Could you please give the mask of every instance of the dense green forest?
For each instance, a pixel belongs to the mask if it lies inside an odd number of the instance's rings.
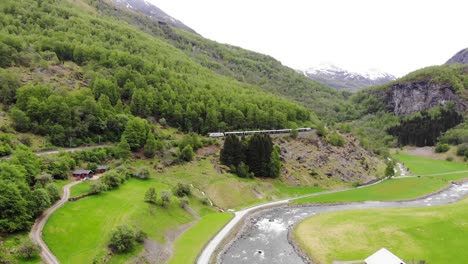
[[[123,20],[158,38],[163,39],[186,54],[204,67],[220,74],[239,81],[257,86],[268,92],[288,98],[300,103],[318,115],[323,120],[328,122],[339,120],[340,114],[337,110],[351,93],[338,91],[318,82],[311,80],[292,69],[284,66],[278,61],[270,56],[264,55],[227,44],[222,44],[206,39],[199,35],[156,23],[151,19],[138,13],[130,12],[124,8],[120,8],[105,2],[85,0],[91,5],[103,13]]]
[[[81,1],[3,1],[0,5],[3,15],[0,19],[0,56],[3,68],[0,73],[0,100],[9,111],[13,119],[15,128],[20,131],[29,131],[53,138],[54,144],[64,145],[68,138],[75,138],[74,143],[97,142],[98,135],[103,140],[117,141],[125,125],[132,115],[158,120],[162,118],[169,124],[189,132],[205,133],[211,131],[253,128],[279,128],[303,125],[311,120],[310,112],[303,107],[278,97],[267,94],[257,87],[218,74],[200,65],[176,48],[112,17],[103,16],[88,6],[88,10],[74,6]],[[55,76],[44,74],[28,79],[26,68],[31,72],[64,71],[62,78],[71,84],[54,83]]]

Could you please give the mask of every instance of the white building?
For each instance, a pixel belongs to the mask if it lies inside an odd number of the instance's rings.
[[[367,264],[406,264],[406,263],[388,250],[384,248],[382,248],[367,258],[363,261]]]

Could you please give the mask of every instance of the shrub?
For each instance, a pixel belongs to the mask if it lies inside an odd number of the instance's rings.
[[[438,153],[443,153],[447,152],[450,148],[450,145],[446,143],[437,143],[435,148],[435,152]]]
[[[457,151],[457,155],[459,156],[463,156],[468,157],[468,143],[464,143],[466,144],[462,144],[458,146]]]
[[[104,184],[105,183],[108,188],[113,189],[111,188],[116,188],[125,181],[125,176],[121,176],[115,172],[113,171],[109,171],[105,173],[104,173],[102,177],[101,178]]]
[[[450,162],[454,160],[454,158],[450,156],[445,159]]]
[[[131,251],[134,247],[135,236],[135,232],[129,227],[125,225],[121,225],[116,228],[116,229],[112,231],[111,236],[109,243],[109,247],[115,252],[120,253],[127,252]]]
[[[235,168],[235,172],[239,177],[244,178],[252,178],[253,176],[253,174],[248,170],[250,170],[248,164],[247,166],[244,162],[240,162],[240,164]]]
[[[154,187],[150,187],[146,192],[145,195],[144,200],[149,203],[156,204],[157,200],[157,195],[156,191]]]
[[[184,161],[189,161],[193,160],[193,159],[195,155],[193,151],[193,149],[191,145],[188,145],[184,147],[180,153],[179,158]]]
[[[189,200],[186,198],[183,198],[179,199],[179,204],[181,208],[184,208],[189,205]]]
[[[22,258],[27,259],[31,259],[35,257],[39,254],[41,249],[40,249],[39,245],[36,244],[29,240],[24,241],[17,250],[17,252]]]
[[[335,131],[329,135],[328,140],[328,141],[331,145],[340,147],[344,146],[345,142],[345,139],[339,134]]]
[[[299,133],[298,132],[296,129],[292,129],[290,133],[291,138],[296,139],[297,138]]]
[[[141,230],[139,230],[135,232],[135,241],[139,243],[143,243],[144,241],[148,236],[146,233]]]
[[[45,188],[52,202],[54,202],[60,199],[60,195],[58,187],[54,184],[52,183],[48,183]]]
[[[179,197],[190,196],[191,194],[191,192],[190,185],[186,184],[178,183],[174,190],[174,194]]]
[[[107,189],[107,185],[102,181],[100,180],[96,180],[98,181],[91,181],[89,185],[90,189],[90,193],[93,194],[98,194],[103,192]]]
[[[161,192],[161,205],[165,208],[167,208],[171,200],[171,194],[170,192],[166,190]]]
[[[133,177],[145,180],[150,178],[150,173],[148,169],[143,167],[143,168],[138,169],[137,171],[132,174]]]

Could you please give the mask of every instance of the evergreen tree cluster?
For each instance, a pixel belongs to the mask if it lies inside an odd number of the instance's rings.
[[[220,158],[221,163],[231,167],[233,172],[242,177],[250,176],[249,172],[258,177],[268,177],[275,178],[280,176],[281,163],[279,157],[279,148],[274,146],[270,136],[265,134],[255,134],[241,141],[236,135],[228,135],[225,140],[223,148],[221,151]]]
[[[463,116],[454,109],[453,104],[446,107],[437,107],[428,111],[423,111],[408,117],[402,120],[399,125],[390,128],[388,132],[398,138],[398,143],[401,145],[430,146],[434,146],[437,142],[437,140],[442,133],[451,128],[454,127],[463,121]]]

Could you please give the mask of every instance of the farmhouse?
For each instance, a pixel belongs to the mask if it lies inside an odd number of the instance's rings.
[[[109,166],[99,165],[98,164],[96,171],[98,173],[103,173],[107,171],[108,167]]]
[[[384,248],[382,248],[367,258],[363,261],[367,264],[404,264],[406,263],[388,250]]]
[[[92,176],[92,172],[91,170],[87,170],[79,169],[77,170],[76,170],[72,173],[73,177],[77,178],[81,178],[82,179],[87,177],[91,177]]]

